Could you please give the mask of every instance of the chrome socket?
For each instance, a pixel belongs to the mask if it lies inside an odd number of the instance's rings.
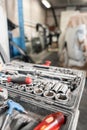
[[[60,102],[65,102],[65,104],[68,100],[68,97],[64,94],[62,93],[58,94],[60,93],[56,94],[56,98],[55,96],[56,100],[58,100]]]
[[[6,82],[6,87],[13,87],[15,85],[11,82],[7,83]]]
[[[63,85],[59,82],[55,84],[52,90],[57,93],[60,88],[60,87]]]
[[[52,99],[55,97],[55,93],[52,91],[45,91],[44,93],[44,97]]]
[[[15,84],[11,87],[17,89],[18,89],[19,84]]]
[[[54,84],[51,82],[47,83],[44,87],[44,90],[51,90],[52,89]]]
[[[66,94],[66,93],[68,90],[68,85],[64,84],[62,84],[58,91],[58,93]]]
[[[56,94],[55,98],[57,98],[55,99],[61,102],[65,102],[65,103],[70,100],[71,96],[70,89],[68,89],[65,95],[65,93],[60,93]]]
[[[25,87],[25,91],[28,92],[32,93],[33,91],[33,87]]]
[[[26,87],[26,85],[20,85],[19,84],[18,89],[24,91]]]
[[[42,82],[38,82],[32,86],[36,87],[34,88],[40,87],[41,83]]]
[[[3,91],[0,91],[0,106],[3,105],[8,98],[8,92],[6,88],[0,87],[0,89]]]
[[[42,88],[34,88],[34,94],[39,95],[41,96],[43,93],[43,92]]]

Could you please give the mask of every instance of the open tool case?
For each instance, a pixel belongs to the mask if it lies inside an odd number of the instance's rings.
[[[0,81],[0,84],[8,89],[9,95],[12,98],[25,106],[26,110],[27,108],[29,112],[35,114],[37,118],[38,117],[40,116],[42,120],[42,118],[51,113],[58,111],[63,112],[66,118],[66,122],[61,128],[61,130],[70,130],[74,130],[74,128],[72,129],[73,121],[74,123],[76,113],[78,109],[81,98],[83,91],[85,83],[85,72],[71,69],[69,69],[54,67],[50,66],[50,67],[42,65],[25,63],[21,62],[12,62],[14,63],[9,63],[3,66],[2,73],[4,73],[5,75],[2,74]],[[32,79],[32,83],[30,84],[23,84],[11,83],[13,82],[8,83],[2,79],[5,77],[9,77],[7,76],[16,76],[14,77],[21,76],[28,76]]]

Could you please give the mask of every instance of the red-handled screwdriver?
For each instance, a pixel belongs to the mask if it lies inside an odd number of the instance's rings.
[[[59,130],[61,127],[65,122],[65,118],[64,114],[60,112],[56,112],[56,113],[51,114],[46,117],[41,123],[34,128],[34,130]]]
[[[20,76],[18,77],[8,77],[4,79],[2,79],[4,78],[0,79],[8,82],[11,82],[21,84],[31,84],[32,83],[32,79],[30,77]]]

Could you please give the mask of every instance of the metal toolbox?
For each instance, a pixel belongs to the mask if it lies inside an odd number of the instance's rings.
[[[27,76],[31,77],[32,81],[32,83],[28,85],[22,84],[8,83],[2,80],[4,76],[1,76],[0,81],[0,83],[4,85],[11,93],[15,94],[15,97],[26,98],[29,100],[30,98],[34,100],[35,100],[36,104],[39,100],[39,102],[44,103],[47,105],[64,108],[65,109],[74,111],[79,108],[78,107],[80,102],[84,87],[85,83],[85,72],[78,70],[70,69],[55,67],[50,66],[50,67],[42,65],[34,64],[19,62],[12,62],[14,63],[9,63],[3,66],[2,68],[2,72],[6,74],[5,76],[16,76],[14,77],[23,76]]]

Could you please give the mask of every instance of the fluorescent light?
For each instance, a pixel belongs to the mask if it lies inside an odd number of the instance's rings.
[[[42,0],[43,5],[48,8],[52,7],[51,6],[51,4],[46,0]]]

